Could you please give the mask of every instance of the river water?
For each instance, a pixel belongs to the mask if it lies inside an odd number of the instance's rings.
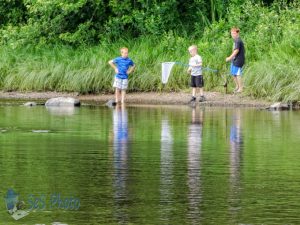
[[[113,109],[105,107],[57,108],[10,106],[0,106],[0,200],[0,225],[19,224],[25,225],[44,224],[66,224],[70,225],[109,224],[276,224],[300,224],[300,112],[290,111],[274,112],[240,108],[192,108],[185,106],[176,107],[144,106],[117,107]],[[15,220],[7,211],[12,192],[23,205],[23,210],[15,213],[27,211],[21,219]]]

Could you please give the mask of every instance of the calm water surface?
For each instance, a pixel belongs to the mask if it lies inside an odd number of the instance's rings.
[[[114,109],[102,107],[83,107],[76,109],[48,109],[41,107],[0,106],[0,225],[20,224],[25,225],[61,223],[70,225],[109,224],[300,224],[300,112],[271,112],[252,109],[243,109],[171,107],[118,107]],[[34,207],[27,216],[16,221],[7,213],[5,198],[9,189],[13,189],[25,203],[27,209]],[[78,211],[56,204],[59,200],[67,202],[71,199],[81,202]]]

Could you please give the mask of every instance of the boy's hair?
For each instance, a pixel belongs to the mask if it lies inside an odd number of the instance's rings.
[[[120,47],[120,52],[124,51],[122,50],[127,50],[128,52],[128,48],[126,47],[122,47],[121,49]]]
[[[238,33],[240,32],[240,29],[236,27],[232,27],[231,30],[232,31]]]
[[[198,50],[196,45],[192,45],[187,49],[190,50],[194,49]]]

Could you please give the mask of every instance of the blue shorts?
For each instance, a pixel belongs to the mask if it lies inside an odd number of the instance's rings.
[[[242,74],[242,67],[238,67],[233,65],[234,64],[231,64],[230,71],[231,75],[236,76],[241,76]]]

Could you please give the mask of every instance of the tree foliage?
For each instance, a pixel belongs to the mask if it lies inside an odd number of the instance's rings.
[[[230,17],[227,13],[230,6],[239,6],[247,0],[2,0],[0,4],[0,41],[3,43],[12,43],[16,45],[20,45],[28,43],[52,43],[59,42],[73,45],[92,44],[96,43],[104,39],[115,40],[122,38],[129,38],[147,35],[159,35],[172,31],[191,36],[201,36],[205,28],[216,21]]]

